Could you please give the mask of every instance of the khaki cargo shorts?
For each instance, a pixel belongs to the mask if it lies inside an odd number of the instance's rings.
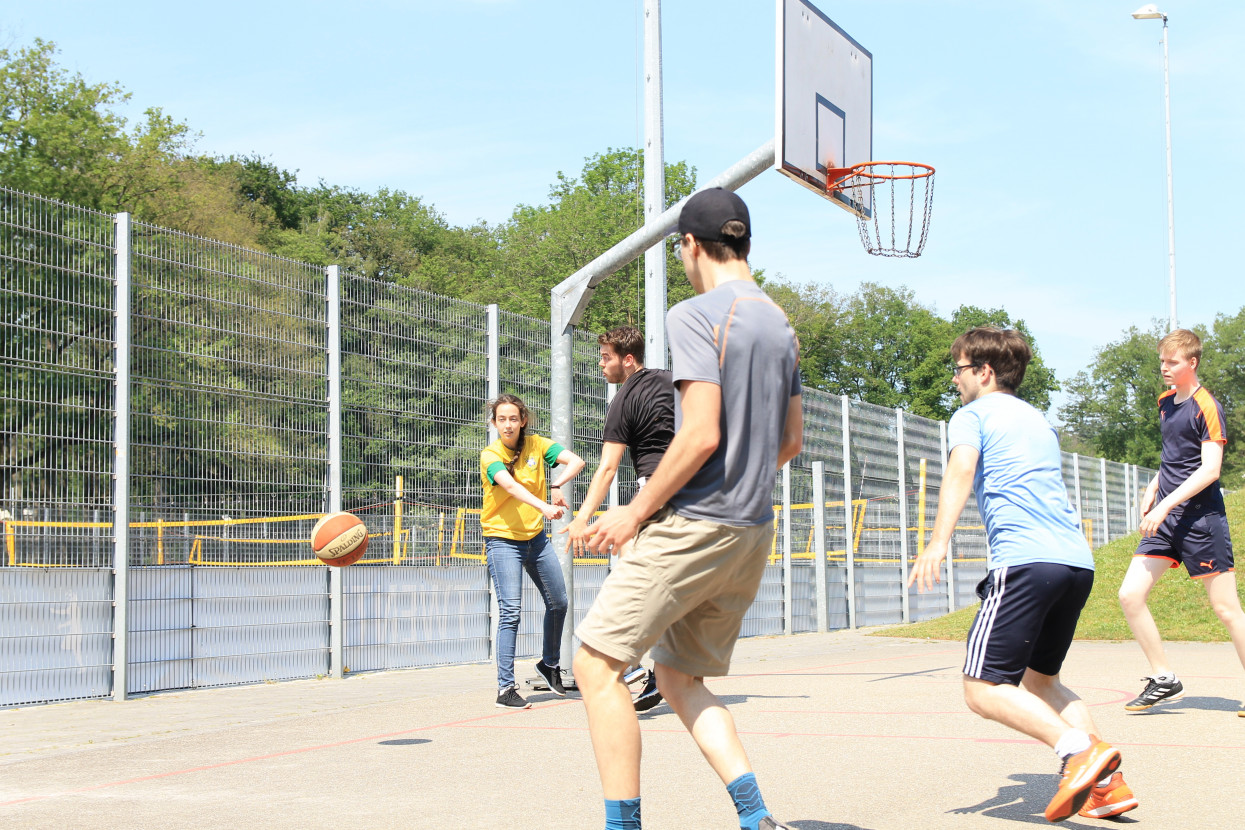
[[[665,506],[647,522],[607,577],[597,599],[575,632],[584,644],[631,666],[651,647],[654,661],[695,677],[726,675],[743,619],[758,590],[772,545],[773,522],[743,528],[684,517]]]

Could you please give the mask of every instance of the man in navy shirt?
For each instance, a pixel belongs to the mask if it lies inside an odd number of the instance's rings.
[[[1158,629],[1146,603],[1151,590],[1165,571],[1183,564],[1190,576],[1203,584],[1214,610],[1227,629],[1241,662],[1245,666],[1245,620],[1236,586],[1233,554],[1219,478],[1227,438],[1222,407],[1209,391],[1200,385],[1197,375],[1201,357],[1201,341],[1194,332],[1178,328],[1159,342],[1160,365],[1164,380],[1172,388],[1159,397],[1162,441],[1160,469],[1142,496],[1140,529],[1142,538],[1118,593],[1127,622],[1153,670],[1142,693],[1124,707],[1133,713],[1182,696],[1185,689],[1168,662]],[[1245,705],[1236,713],[1245,718]]]

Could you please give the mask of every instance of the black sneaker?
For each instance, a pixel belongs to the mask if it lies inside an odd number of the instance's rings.
[[[1148,682],[1144,690],[1139,696],[1124,707],[1127,711],[1145,711],[1160,702],[1177,699],[1182,696],[1184,692],[1183,686],[1178,679],[1171,682],[1161,681],[1153,677],[1145,677]]]
[[[661,703],[663,698],[657,686],[655,672],[649,670],[647,679],[644,687],[640,694],[634,699],[633,704],[636,711],[641,712],[648,711]]]
[[[499,691],[495,704],[496,708],[513,709],[525,709],[530,708],[531,704],[519,695],[514,686],[509,686]]]
[[[758,825],[759,830],[793,830],[785,825],[782,825],[775,820],[771,814],[762,818]]]
[[[548,666],[541,660],[535,666],[537,672],[546,682],[550,690],[555,694],[561,697],[565,697],[567,693],[562,680],[562,672],[560,668],[555,666],[553,667]]]

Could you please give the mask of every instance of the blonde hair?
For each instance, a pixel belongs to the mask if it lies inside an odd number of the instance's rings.
[[[1158,348],[1160,356],[1166,352],[1173,351],[1183,358],[1190,361],[1196,359],[1199,364],[1202,353],[1202,343],[1198,335],[1188,329],[1176,329],[1165,336],[1159,341]]]

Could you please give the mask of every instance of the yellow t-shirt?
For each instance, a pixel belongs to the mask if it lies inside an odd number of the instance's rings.
[[[544,516],[540,511],[515,499],[494,481],[496,474],[504,470],[516,453],[508,448],[499,438],[481,453],[481,480],[484,492],[481,521],[484,536],[524,541],[534,538],[544,529]],[[523,487],[542,500],[547,500],[546,468],[556,465],[557,458],[565,447],[542,436],[532,434],[526,437],[521,456],[514,466],[513,478]]]

